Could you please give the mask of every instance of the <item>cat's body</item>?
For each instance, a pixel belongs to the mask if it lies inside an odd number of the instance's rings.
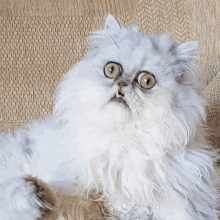
[[[197,50],[197,42],[189,42],[177,45],[171,41],[168,35],[157,36],[140,33],[136,27],[130,28],[120,27],[114,18],[110,14],[106,21],[104,30],[97,32],[92,42],[94,47],[92,51],[67,74],[59,87],[53,115],[44,122],[34,122],[27,130],[18,131],[13,134],[1,134],[0,139],[0,168],[1,184],[0,213],[1,219],[10,220],[23,219],[34,220],[39,207],[39,200],[44,207],[45,202],[34,194],[25,180],[26,175],[39,178],[55,193],[60,189],[63,194],[76,195],[97,187],[102,193],[109,211],[117,219],[132,219],[136,218],[150,220],[217,220],[218,194],[214,185],[214,172],[213,168],[215,155],[205,138],[202,122],[205,118],[203,102],[194,90],[186,83],[187,71],[191,70]],[[47,202],[52,206],[56,206],[56,200],[50,191],[51,197]],[[65,219],[81,219],[75,215]],[[73,204],[72,211],[81,203]],[[57,215],[50,218],[59,219]]]

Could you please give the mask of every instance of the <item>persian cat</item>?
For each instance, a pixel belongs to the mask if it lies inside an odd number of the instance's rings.
[[[217,154],[205,138],[204,122],[206,117],[204,109],[205,104],[199,95],[195,73],[193,69],[198,49],[198,42],[192,41],[179,44],[173,42],[169,34],[157,35],[138,32],[138,26],[126,27],[121,26],[110,13],[106,19],[104,29],[94,32],[90,39],[91,50],[84,59],[78,63],[66,74],[58,88],[53,114],[45,120],[32,122],[27,129],[0,135],[0,215],[2,220],[24,220],[47,219],[61,220],[84,219],[123,219],[166,220],[218,220],[218,201],[219,197],[216,184],[218,176],[215,167]]]

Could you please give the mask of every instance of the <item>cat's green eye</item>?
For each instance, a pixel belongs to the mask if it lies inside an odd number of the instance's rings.
[[[104,70],[103,70],[106,77],[110,78],[114,78],[118,76],[120,73],[121,75],[122,70],[122,66],[118,63],[114,62],[109,62],[104,66]]]
[[[145,89],[150,89],[155,85],[156,81],[154,76],[150,73],[146,71],[142,71],[139,75],[138,78],[138,82],[141,87]]]

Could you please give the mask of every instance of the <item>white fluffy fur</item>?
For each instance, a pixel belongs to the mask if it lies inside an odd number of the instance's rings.
[[[96,187],[101,190],[107,199],[110,211],[119,219],[131,219],[139,217],[139,219],[168,220],[218,220],[217,208],[219,196],[214,186],[215,175],[214,170],[215,153],[205,139],[205,134],[202,122],[205,120],[204,103],[192,86],[196,83],[187,81],[196,57],[198,43],[193,41],[178,45],[173,42],[168,34],[160,36],[149,34],[140,33],[136,26],[128,28],[120,27],[112,15],[108,15],[104,29],[96,32],[91,39],[92,49],[85,58],[66,74],[57,91],[57,96],[53,114],[47,120],[40,122],[35,122],[26,129],[17,131],[13,134],[0,134],[0,174],[2,183],[1,194],[0,212],[5,220],[18,218],[25,215],[28,205],[24,202],[24,212],[15,210],[20,208],[10,202],[18,194],[23,195],[22,190],[12,194],[11,183],[15,177],[19,179],[16,184],[21,185],[19,178],[28,175],[38,177],[48,184],[52,185],[68,194],[78,194]],[[103,67],[109,61],[115,61],[123,65],[123,72],[122,79],[128,81],[128,86],[123,88],[129,109],[123,103],[108,102],[118,90],[117,82],[105,77],[103,73]],[[149,92],[144,92],[136,86],[132,87],[131,82],[139,70],[147,70],[154,74],[157,80],[156,84]],[[33,214],[24,219],[34,220]],[[183,74],[182,82],[178,81]],[[28,201],[32,199],[25,197]]]

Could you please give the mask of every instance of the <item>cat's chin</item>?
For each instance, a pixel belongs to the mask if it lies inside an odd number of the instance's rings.
[[[123,102],[112,100],[105,106],[103,114],[104,117],[115,121],[121,123],[125,123],[130,121],[131,117],[131,113],[130,109],[127,104],[126,104]]]

